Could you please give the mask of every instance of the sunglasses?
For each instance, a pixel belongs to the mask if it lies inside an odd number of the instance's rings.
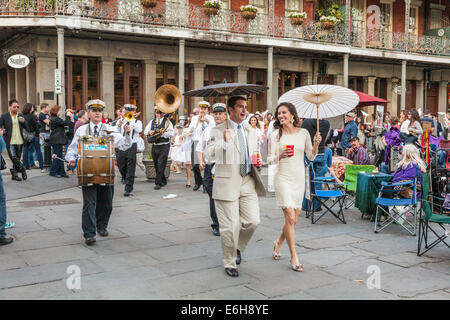
[[[94,112],[98,112],[96,111],[102,112],[103,110],[103,108],[92,107],[91,110]]]
[[[135,109],[134,108],[130,108],[126,107],[125,110],[128,111],[134,111]]]

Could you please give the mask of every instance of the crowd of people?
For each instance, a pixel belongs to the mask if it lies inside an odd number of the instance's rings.
[[[151,155],[156,173],[154,190],[158,190],[167,185],[166,165],[176,174],[186,173],[186,188],[190,188],[192,172],[194,176],[193,192],[201,189],[208,194],[212,233],[221,237],[223,263],[227,274],[233,278],[239,275],[237,267],[241,262],[241,254],[259,224],[258,196],[267,193],[260,177],[261,166],[269,166],[268,190],[275,192],[277,205],[282,210],[285,220],[279,237],[275,240],[272,254],[273,260],[281,260],[280,249],[285,240],[289,248],[291,269],[298,272],[304,271],[295,249],[295,225],[301,211],[311,205],[305,197],[305,168],[310,165],[318,176],[331,175],[341,182],[331,166],[334,155],[345,156],[355,164],[373,164],[388,172],[393,172],[394,180],[410,178],[412,173],[425,171],[426,165],[419,154],[425,140],[439,149],[437,141],[449,138],[450,114],[439,120],[437,115],[426,111],[421,118],[417,110],[403,110],[399,118],[377,114],[370,116],[358,110],[346,114],[344,127],[332,129],[328,120],[300,119],[293,104],[285,102],[278,105],[273,116],[269,111],[251,114],[247,110],[247,98],[237,96],[229,99],[227,105],[219,102],[212,105],[207,101],[200,101],[186,121],[176,122],[173,114],[166,114],[155,105],[155,117],[144,127],[138,117],[137,106],[128,103],[116,111],[116,119],[112,120],[105,111],[105,102],[91,99],[86,105],[86,109],[76,112],[66,109],[65,118],[61,118],[61,107],[57,105],[50,107],[44,103],[40,105],[40,113],[33,104],[25,103],[20,113],[18,100],[9,100],[9,111],[0,117],[0,151],[6,148],[14,167],[10,169],[13,181],[27,180],[27,170],[38,168],[44,172],[47,165],[51,177],[67,177],[75,172],[77,161],[77,147],[81,137],[113,137],[116,162],[124,189],[124,196],[130,196],[133,190],[136,166],[142,166],[142,154],[145,148],[144,138],[151,146]],[[94,245],[96,233],[103,237],[108,236],[108,224],[112,210],[114,186],[96,184],[82,186],[83,205],[82,214],[82,227],[86,245]],[[13,242],[5,235],[6,205],[3,183],[0,179],[0,245]],[[395,168],[388,168],[392,148],[401,145],[403,149],[400,160]],[[314,211],[321,211],[320,203],[313,202]]]

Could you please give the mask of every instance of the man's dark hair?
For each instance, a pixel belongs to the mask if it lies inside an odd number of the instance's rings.
[[[42,110],[49,106],[49,104],[44,102],[40,104],[40,110]]]
[[[86,111],[84,110],[79,110],[77,115],[79,119],[83,117],[86,113]]]
[[[234,96],[230,98],[229,99],[227,105],[228,109],[231,108],[233,108],[238,100],[246,100],[244,101],[248,100],[244,97],[240,96]]]
[[[10,101],[9,99],[8,105],[11,106],[12,106],[13,103],[17,103],[19,102],[15,99],[11,99]]]

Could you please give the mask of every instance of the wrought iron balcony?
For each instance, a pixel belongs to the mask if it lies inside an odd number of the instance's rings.
[[[158,1],[157,7],[151,8],[142,6],[140,0],[0,0],[0,17],[33,16],[55,16],[59,15],[72,17],[75,21],[80,17],[111,22],[123,21],[157,27],[207,31],[234,34],[326,43],[366,48],[444,56],[450,56],[450,40],[442,37],[406,35],[402,33],[387,32],[378,30],[354,29],[348,29],[345,23],[336,24],[332,29],[324,29],[318,21],[305,20],[302,25],[293,25],[288,17],[257,13],[255,20],[248,20],[243,17],[240,11],[221,9],[218,15],[208,15],[201,6],[182,4],[167,1]]]

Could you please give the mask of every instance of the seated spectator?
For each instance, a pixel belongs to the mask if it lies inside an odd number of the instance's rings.
[[[361,145],[360,140],[357,136],[353,136],[355,137],[350,138],[351,148],[346,149],[346,157],[351,160],[352,160],[355,165],[370,165],[371,163],[370,158],[366,149]]]

